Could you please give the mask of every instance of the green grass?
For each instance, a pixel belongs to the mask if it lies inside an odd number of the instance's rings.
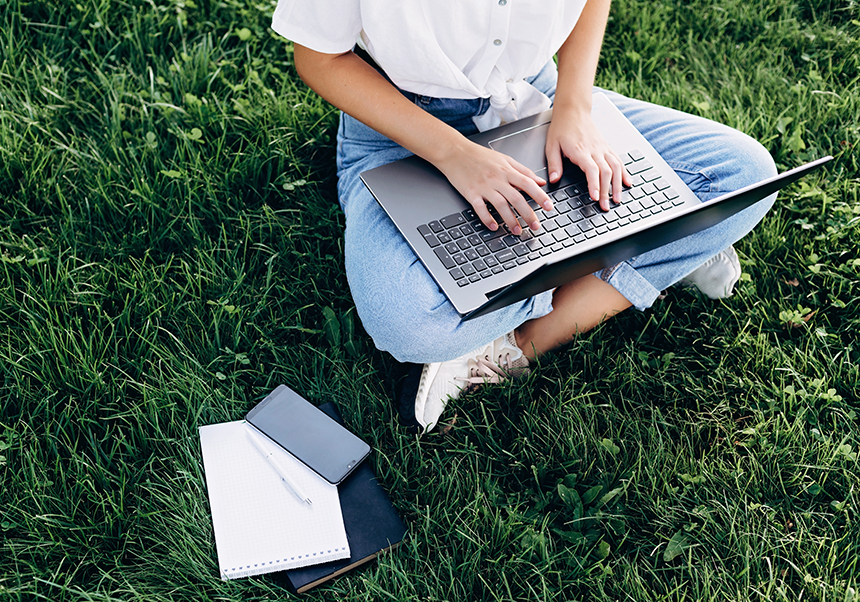
[[[860,578],[860,403],[856,394],[860,380],[860,168],[860,4],[812,0],[655,2],[616,0],[597,81],[599,85],[725,122],[763,141],[783,169],[828,153],[837,156],[831,167],[786,190],[765,222],[737,246],[748,277],[731,299],[715,303],[675,289],[645,313],[628,312],[543,359],[528,379],[468,393],[445,414],[455,428],[415,440],[397,426],[391,403],[398,368],[360,329],[345,280],[333,164],[337,114],[299,82],[289,45],[267,30],[273,3],[232,0],[43,2],[0,0],[0,600],[263,600],[291,598],[272,577],[219,581],[197,431],[200,425],[239,418],[277,384],[286,383],[314,402],[336,401],[351,428],[376,448],[371,461],[410,530],[399,551],[308,595],[306,599],[485,600],[855,600]]]

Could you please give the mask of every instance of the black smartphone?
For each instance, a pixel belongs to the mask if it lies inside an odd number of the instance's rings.
[[[245,415],[247,421],[331,484],[338,484],[356,468],[371,452],[370,446],[331,418],[297,393],[284,385],[280,385]]]

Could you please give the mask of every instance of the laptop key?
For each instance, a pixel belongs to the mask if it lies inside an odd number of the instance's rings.
[[[664,196],[665,195],[667,199],[672,200],[676,199],[679,196],[677,192],[672,188],[668,188],[664,190],[663,191]]]
[[[488,266],[484,260],[479,258],[479,259],[473,261],[472,265],[480,272],[486,270]]]
[[[463,237],[463,234],[458,230],[460,229],[453,228],[449,229],[447,233],[451,236],[451,238],[455,240],[459,239]]]
[[[521,244],[512,248],[511,250],[519,257],[523,256],[528,254],[529,251],[525,244]]]
[[[643,156],[642,152],[637,149],[633,149],[628,152],[628,156],[635,162],[644,159],[644,154]]]
[[[627,167],[628,173],[632,176],[634,176],[652,168],[652,164],[646,160],[634,162],[634,165]]]
[[[452,239],[451,238],[446,232],[441,232],[437,237],[440,242],[441,243],[445,244],[446,243],[450,243]]]
[[[464,254],[467,259],[467,260],[472,261],[479,259],[479,255],[478,254],[475,250],[470,248],[464,251]]]
[[[642,173],[642,178],[647,182],[655,182],[661,179],[661,175],[655,170],[649,170]]]
[[[446,268],[447,269],[451,269],[456,267],[457,263],[453,259],[443,247],[438,247],[434,249],[435,254]]]
[[[467,263],[461,266],[462,272],[463,270],[464,275],[469,276],[470,276],[476,273],[477,271],[472,265]]]
[[[497,265],[498,265],[498,263],[497,259],[493,256],[488,256],[483,259],[483,260],[488,267],[493,267]]]
[[[573,239],[576,243],[580,243],[586,240],[586,236],[584,234],[580,233],[573,237]]]
[[[487,246],[491,252],[495,253],[504,249],[507,247],[502,239],[494,239],[487,242]]]
[[[463,278],[465,276],[463,272],[460,268],[454,268],[449,271],[449,273],[454,280],[459,280]]]
[[[475,274],[471,276],[470,275],[469,280],[471,282],[477,282],[481,280],[481,276],[479,274]]]
[[[504,270],[503,266],[497,265],[493,267],[492,266],[492,270],[493,274],[498,274],[503,272]]]
[[[461,212],[465,219],[470,221],[478,219],[477,215],[473,209],[469,208]]]
[[[526,264],[529,260],[527,256],[522,256],[524,257],[518,257],[516,261],[518,265],[522,265]]]
[[[553,237],[555,241],[560,242],[568,238],[569,236],[565,230],[561,229],[558,230],[554,232],[553,233]]]
[[[431,233],[432,234],[425,235],[424,238],[425,240],[431,248],[438,246],[440,243],[437,237]]]
[[[478,232],[478,236],[485,242],[503,236],[506,232],[501,228],[497,229],[499,230],[494,231],[486,230],[482,230]]]
[[[589,220],[583,220],[577,223],[578,226],[582,232],[586,232],[591,230],[595,227],[591,224]]]
[[[473,246],[477,246],[481,245],[483,241],[482,240],[477,234],[472,234],[467,237],[468,242]]]
[[[538,252],[533,252],[528,255],[528,259],[531,261],[538,259],[540,257],[540,253]]]
[[[539,250],[544,244],[539,240],[541,239],[533,238],[526,243],[526,245],[530,250],[535,251]]]
[[[560,227],[563,227],[568,225],[571,223],[571,219],[566,215],[561,215],[555,219],[556,224]]]
[[[595,210],[594,205],[587,205],[581,209],[581,213],[583,217],[591,217],[595,215],[596,215],[597,211]]]
[[[467,236],[474,233],[474,229],[467,223],[459,227],[460,232],[465,236]]]
[[[502,239],[505,244],[509,247],[513,247],[521,242],[519,238],[515,236],[511,235],[507,235]]]
[[[552,198],[556,201],[562,201],[568,198],[568,194],[563,190],[557,190],[551,194]]]
[[[546,247],[540,250],[540,254],[541,256],[545,256],[551,254],[552,250],[550,249],[552,248]]]
[[[489,250],[485,245],[483,245],[476,247],[475,250],[480,257],[484,257],[488,255],[489,255],[490,251]]]
[[[494,274],[491,270],[487,269],[480,272],[479,275],[484,279],[488,278]]]
[[[664,190],[670,187],[669,183],[664,179],[662,178],[652,183],[657,187],[658,190]]]
[[[451,256],[454,261],[459,265],[461,265],[467,262],[467,260],[463,253],[459,253]]]
[[[561,214],[565,214],[571,211],[572,208],[568,202],[560,202],[555,205],[555,209]]]
[[[428,225],[431,230],[435,233],[443,232],[444,228],[439,221],[431,221]]]
[[[457,213],[445,217],[439,220],[441,224],[444,228],[449,229],[466,223],[466,219],[461,213]]]
[[[460,250],[459,246],[455,242],[451,242],[445,245],[445,250],[450,254],[455,254],[459,252]]]
[[[642,186],[641,189],[646,195],[651,195],[657,192],[657,188],[655,184],[649,182]]]
[[[564,248],[562,244],[560,243],[555,243],[551,248],[552,251],[555,252],[562,250]]]
[[[511,249],[507,249],[500,252],[495,255],[495,256],[498,261],[503,264],[512,260],[515,259],[516,255]]]
[[[456,243],[459,248],[459,250],[463,250],[470,249],[472,245],[471,244],[466,238],[462,238],[456,241],[458,242]]]
[[[516,267],[517,265],[516,261],[510,261],[508,262],[503,264],[502,267],[506,270],[508,270]]]
[[[457,281],[457,283],[459,287],[463,287],[469,284],[470,283],[468,279],[467,278],[463,278],[463,279]]]
[[[428,225],[419,225],[417,229],[421,235],[426,237],[428,235],[432,234],[432,231]]]

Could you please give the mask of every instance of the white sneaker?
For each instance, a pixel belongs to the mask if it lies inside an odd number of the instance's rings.
[[[507,377],[518,377],[528,372],[528,359],[517,345],[513,331],[490,343],[458,358],[443,362],[424,364],[414,402],[414,416],[422,431],[426,433],[434,428],[449,400],[457,398],[461,392],[484,383],[499,383]]]
[[[741,277],[742,272],[738,256],[733,247],[730,246],[726,249],[706,262],[679,282],[678,284],[685,287],[694,287],[711,299],[719,299],[731,296],[735,285]]]

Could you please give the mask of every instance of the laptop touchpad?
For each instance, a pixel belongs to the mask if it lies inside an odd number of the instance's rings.
[[[535,127],[507,136],[489,142],[490,148],[510,156],[536,173],[546,170],[545,146],[549,122]]]

